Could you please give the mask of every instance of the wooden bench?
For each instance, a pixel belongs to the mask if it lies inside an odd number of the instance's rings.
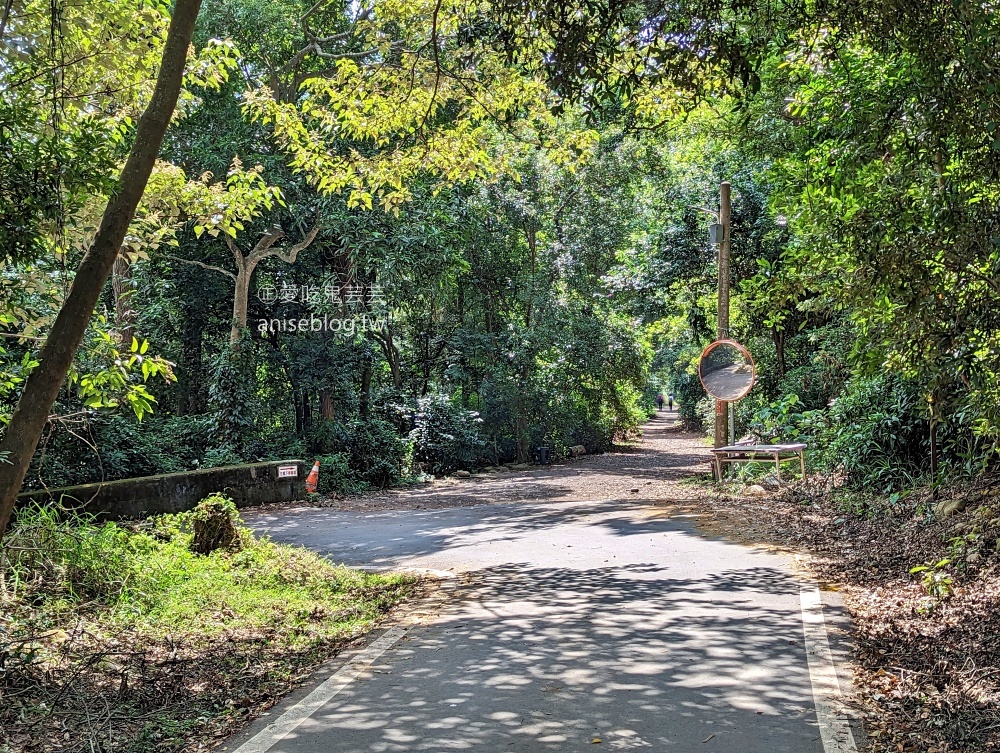
[[[731,463],[774,462],[777,478],[780,483],[780,463],[799,459],[803,479],[806,475],[804,460],[804,451],[808,446],[804,443],[793,443],[791,444],[738,444],[710,450],[714,456],[712,461],[713,469],[713,476],[720,482],[723,478],[723,464]]]

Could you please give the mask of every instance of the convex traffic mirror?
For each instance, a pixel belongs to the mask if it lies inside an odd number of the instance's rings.
[[[719,340],[709,345],[701,355],[698,369],[700,379],[707,393],[718,400],[728,402],[735,401],[747,395],[753,386],[756,374],[754,362],[748,350],[740,343],[730,340]]]

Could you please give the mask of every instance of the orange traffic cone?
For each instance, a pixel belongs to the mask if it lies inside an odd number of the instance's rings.
[[[318,489],[319,468],[320,464],[318,460],[316,460],[312,469],[306,478],[305,485],[307,493],[316,493]]]

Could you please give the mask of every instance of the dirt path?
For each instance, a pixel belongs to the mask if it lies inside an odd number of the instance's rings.
[[[469,479],[444,478],[428,485],[327,502],[322,506],[345,511],[363,511],[401,509],[428,509],[528,501],[564,502],[618,500],[645,503],[682,502],[692,498],[691,486],[680,483],[695,474],[708,474],[709,449],[703,437],[683,432],[676,423],[677,413],[664,411],[653,418],[644,428],[642,440],[633,447],[620,447],[610,452],[523,471],[475,475]]]

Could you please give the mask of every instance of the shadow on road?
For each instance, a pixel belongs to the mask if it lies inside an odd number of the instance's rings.
[[[711,737],[709,750],[745,753],[780,751],[807,753],[821,751],[800,635],[788,629],[799,586],[788,574],[766,567],[724,571],[708,578],[665,577],[660,564],[585,569],[539,568],[525,562],[490,569],[467,588],[457,609],[439,618],[432,629],[416,630],[400,648],[386,655],[337,705],[318,714],[277,750],[299,753],[329,749],[335,739],[338,753],[423,750],[574,751],[598,738],[606,748],[691,751]],[[780,607],[758,603],[761,593],[785,596]]]
[[[442,493],[473,495],[476,505],[413,510],[436,491],[408,492],[408,509],[364,510],[297,509],[253,515],[253,527],[282,541],[301,544],[347,564],[378,568],[415,567],[459,572],[465,583],[441,614],[411,632],[356,681],[271,750],[275,753],[435,751],[462,750],[537,752],[595,750],[708,751],[734,753],[818,753],[822,751],[803,640],[799,585],[783,557],[704,535],[691,521],[649,502],[681,501],[695,493],[675,483],[701,470],[707,453],[699,440],[674,431],[662,417],[646,426],[642,447],[530,474],[459,485]],[[545,503],[500,497],[501,491],[538,496]],[[642,500],[621,494],[643,488]]]

